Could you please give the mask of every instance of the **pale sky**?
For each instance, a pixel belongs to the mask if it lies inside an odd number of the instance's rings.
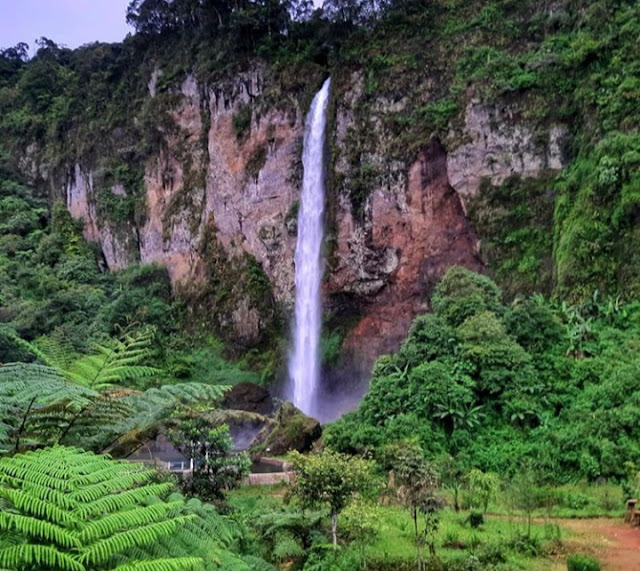
[[[106,42],[115,42],[123,40],[127,33],[133,31],[126,23],[126,8],[131,0],[0,0],[0,48],[11,47],[22,41],[30,45],[30,55],[35,51],[35,40],[44,36],[59,44],[63,44],[70,48],[75,48],[83,44],[97,41]]]

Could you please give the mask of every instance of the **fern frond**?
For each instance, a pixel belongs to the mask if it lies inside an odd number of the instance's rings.
[[[31,350],[43,363],[49,366],[57,368],[62,371],[66,370],[78,356],[70,341],[61,328],[56,328],[50,336],[37,338],[34,343],[30,344],[37,352],[32,349]]]
[[[51,488],[45,485],[38,484],[32,481],[26,482],[24,481],[20,482],[14,478],[5,475],[4,481],[14,488],[20,485],[29,493],[64,510],[72,509],[77,504],[65,494],[57,490]]]
[[[153,523],[130,530],[114,534],[107,538],[98,540],[94,542],[89,546],[82,550],[79,559],[81,563],[86,564],[97,565],[106,562],[111,557],[114,552],[121,552],[133,546],[141,546],[150,544],[163,536],[172,534],[175,530],[177,525],[183,523],[188,520],[191,516],[181,516],[171,520]]]
[[[159,484],[152,484],[139,488],[133,489],[118,493],[109,495],[88,503],[79,505],[73,512],[79,517],[84,518],[111,511],[117,510],[133,503],[143,503],[149,496],[163,495],[171,489],[172,485],[168,483],[163,483]]]
[[[292,558],[302,557],[305,553],[303,548],[295,538],[290,534],[284,533],[279,535],[274,546],[273,555],[279,561]]]
[[[58,545],[68,548],[74,548],[82,546],[75,535],[55,524],[33,517],[17,514],[0,512],[0,531],[18,533],[32,539],[38,539],[55,542]]]
[[[62,571],[86,571],[85,567],[70,555],[59,551],[54,548],[44,545],[23,544],[0,549],[0,567],[11,569],[17,569],[30,568],[41,569],[45,567],[56,569]]]
[[[3,326],[0,330],[0,334],[28,353],[36,357],[44,364],[50,366],[55,366],[54,364],[49,362],[48,355],[42,351],[40,349],[37,344],[29,342],[23,339],[13,330]]]
[[[124,379],[153,374],[156,370],[140,365],[121,365],[143,357],[144,350],[138,346],[139,340],[134,339],[122,343],[122,354],[115,358],[108,357],[109,348],[80,360],[77,365],[82,374],[67,371],[67,378],[55,368],[33,364],[9,364],[0,368],[0,451],[16,451],[59,443],[72,443],[90,449],[103,449],[108,446],[122,445],[143,433],[152,431],[169,416],[178,404],[188,406],[205,403],[215,406],[229,387],[196,383],[181,383],[141,391],[105,389],[102,393],[96,389]],[[129,345],[135,348],[133,357],[125,355]],[[106,364],[102,357],[112,359]],[[85,384],[95,384],[93,389]]]
[[[35,517],[48,521],[63,524],[71,523],[74,519],[67,511],[49,502],[36,497],[26,490],[16,489],[4,489],[0,486],[0,496],[11,502],[16,509],[29,515]]]
[[[167,503],[160,502],[149,506],[130,509],[123,512],[118,512],[88,523],[80,533],[78,538],[84,543],[95,540],[111,534],[119,530],[142,525],[158,520],[176,508],[184,504],[180,501],[177,502]]]
[[[61,375],[59,371],[53,368],[35,364],[14,363],[0,366],[0,416],[3,420],[2,439],[6,448],[7,440],[11,442],[15,451],[30,442],[38,444],[54,442],[60,433],[61,426],[65,426],[73,411],[89,406],[93,400],[100,396],[97,392],[70,382]]]
[[[235,521],[218,513],[214,507],[197,499],[192,498],[180,509],[180,513],[192,515],[193,519],[187,522],[172,535],[164,538],[140,550],[131,550],[130,553],[141,554],[158,558],[171,554],[175,556],[197,556],[202,558],[205,571],[221,569],[243,571],[248,571],[252,568],[243,562],[229,551],[242,537],[242,531]],[[179,494],[173,494],[168,497],[168,501],[180,501],[183,497]],[[272,568],[268,564],[265,568],[258,567],[259,571]]]
[[[190,569],[195,569],[202,565],[202,559],[194,557],[184,557],[172,559],[161,559],[148,562],[139,562],[118,566],[113,571],[186,571]]]
[[[136,380],[160,374],[160,369],[140,364],[151,355],[151,345],[154,339],[154,331],[149,329],[126,334],[120,339],[110,339],[104,344],[94,344],[92,354],[81,357],[64,370],[65,375],[71,380],[83,386],[91,387],[96,390],[103,390],[130,380]]]
[[[202,383],[183,383],[171,385],[166,385],[158,389],[150,389],[147,393],[151,391],[156,391],[161,394],[172,397],[186,404],[200,401],[211,402],[219,401],[231,387],[227,385],[210,385]]]
[[[87,571],[95,569],[134,569],[147,570],[200,569],[204,563],[203,553],[211,562],[222,550],[214,538],[197,536],[199,516],[184,512],[184,499],[178,495],[168,502],[161,499],[171,490],[171,484],[149,484],[149,477],[153,472],[127,462],[120,462],[77,449],[57,446],[0,459],[0,569],[51,569],[55,571]],[[183,532],[195,542],[193,549],[184,539]],[[195,532],[186,530],[186,526],[194,526]]]
[[[105,497],[106,494],[111,494],[119,491],[148,481],[154,473],[150,471],[139,471],[126,473],[126,470],[119,469],[117,470],[102,470],[104,479],[94,484],[86,485],[72,492],[70,496],[75,502],[87,503],[95,501]],[[81,483],[88,484],[83,478],[78,478],[76,483]]]

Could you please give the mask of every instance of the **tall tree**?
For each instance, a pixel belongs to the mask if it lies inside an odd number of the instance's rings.
[[[433,538],[438,526],[437,513],[438,501],[434,494],[434,492],[440,481],[435,470],[425,459],[422,450],[419,445],[412,443],[404,443],[396,448],[394,475],[399,488],[398,494],[402,502],[410,513],[414,524],[414,535],[418,568],[422,569],[423,564],[421,551],[422,537],[423,533],[430,540],[429,544],[431,555],[435,555],[435,550]],[[419,513],[425,514],[425,528],[422,533],[419,528]]]
[[[129,5],[127,9],[126,19],[127,23],[133,27],[138,34],[149,35],[159,34],[175,29],[176,25],[175,17],[172,0],[133,0]]]
[[[296,453],[293,462],[293,467],[295,474],[295,481],[290,493],[299,500],[304,508],[326,505],[330,508],[332,539],[335,549],[337,544],[338,517],[345,506],[360,493],[365,492],[372,482],[372,472],[373,466],[371,462],[361,458],[347,456],[327,449],[319,453],[306,456]]]

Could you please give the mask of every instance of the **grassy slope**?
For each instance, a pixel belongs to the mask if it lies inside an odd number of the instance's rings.
[[[450,507],[443,510],[436,542],[437,555],[446,561],[471,555],[497,563],[503,561],[514,569],[544,570],[551,569],[558,557],[563,557],[567,552],[588,551],[602,547],[599,541],[563,526],[563,518],[596,518],[607,517],[619,522],[622,515],[619,487],[613,486],[593,486],[580,484],[555,488],[560,494],[580,498],[573,508],[564,506],[551,506],[534,510],[532,514],[531,541],[524,541],[527,528],[527,514],[513,507],[508,492],[501,492],[496,500],[491,504],[485,525],[473,530],[467,522],[469,511],[454,512]],[[415,565],[415,550],[413,536],[413,523],[408,512],[399,505],[378,505],[378,536],[365,548],[369,569],[408,569]],[[280,508],[286,492],[286,485],[271,486],[246,486],[230,493],[230,502],[242,519],[248,522],[257,514]],[[445,493],[448,503],[452,503],[450,497]],[[322,525],[328,527],[328,519]]]

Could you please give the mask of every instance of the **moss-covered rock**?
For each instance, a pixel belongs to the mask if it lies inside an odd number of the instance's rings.
[[[276,414],[276,426],[268,426],[259,434],[254,442],[254,448],[258,451],[263,451],[273,455],[281,455],[294,450],[301,452],[309,451],[313,445],[320,437],[322,433],[322,428],[319,421],[306,415],[289,402],[285,402]]]

